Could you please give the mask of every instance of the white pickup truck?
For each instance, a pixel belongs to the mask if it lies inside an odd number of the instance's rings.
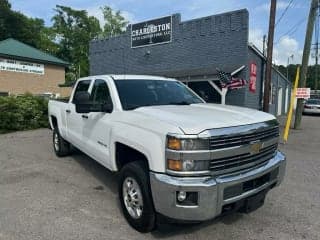
[[[286,162],[285,156],[278,150],[279,126],[274,116],[253,109],[206,103],[193,91],[177,80],[161,77],[137,75],[104,75],[82,78],[78,80],[68,102],[49,101],[49,119],[53,134],[53,145],[55,153],[60,157],[69,154],[71,145],[79,149],[112,171],[119,172],[119,197],[124,215],[131,226],[142,233],[153,230],[158,216],[164,216],[169,219],[188,221],[203,221],[231,211],[249,212],[263,205],[266,193],[272,188],[280,184],[284,177]]]

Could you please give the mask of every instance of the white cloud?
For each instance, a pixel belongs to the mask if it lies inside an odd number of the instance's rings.
[[[288,36],[283,36],[279,41],[279,42],[274,44],[273,53],[273,62],[278,65],[287,65],[288,58],[290,57],[290,64],[301,64],[302,54],[302,49],[299,48],[299,44],[297,40]],[[249,42],[253,44],[261,51],[262,51],[263,47],[263,31],[260,29],[250,29],[249,32]],[[292,56],[293,54],[293,59],[289,56]]]
[[[89,16],[93,16],[95,17],[99,20],[101,28],[103,25],[104,27],[105,22],[103,14],[101,9],[99,8],[101,7],[91,7],[87,9],[86,9],[88,13]],[[121,15],[130,23],[135,22],[135,17],[133,13],[126,11],[121,11]],[[115,8],[111,6],[114,12],[118,10],[114,10]]]
[[[126,11],[121,11],[121,15],[130,23],[133,23],[137,21],[135,15],[133,13]]]
[[[255,45],[261,52],[263,48],[263,31],[260,29],[249,29],[249,43],[251,43]]]
[[[290,63],[295,63],[293,64],[301,63],[302,55],[302,51],[303,50],[299,49],[299,45],[297,40],[289,36],[285,36],[280,39],[279,43],[274,46],[273,57],[274,60],[277,65],[287,65],[288,59],[289,57],[293,55],[293,60],[291,57],[290,59]]]
[[[93,16],[95,17],[99,20],[100,24],[100,26],[103,26],[104,24],[105,23],[103,14],[101,9],[99,8],[101,7],[91,7],[87,9],[86,9],[88,13],[89,16]]]

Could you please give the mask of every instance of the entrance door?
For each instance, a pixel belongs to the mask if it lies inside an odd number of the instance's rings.
[[[279,88],[278,91],[278,99],[277,110],[278,108],[277,114],[278,116],[282,114],[282,103],[283,97],[282,88]]]

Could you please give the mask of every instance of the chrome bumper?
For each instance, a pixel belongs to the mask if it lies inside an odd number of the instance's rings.
[[[175,219],[183,220],[202,221],[214,218],[222,213],[223,206],[246,198],[274,185],[279,185],[282,181],[284,177],[286,165],[286,158],[279,150],[276,155],[265,165],[256,169],[250,170],[246,172],[232,174],[216,177],[176,177],[163,174],[150,172],[150,180],[154,205],[157,212],[165,216]],[[272,172],[277,169],[278,169],[276,177],[260,186],[241,193],[240,195],[233,196],[229,198],[224,197],[224,190],[232,186],[258,178]],[[195,206],[184,206],[177,204],[176,195],[177,191],[196,192],[198,193],[198,204]]]

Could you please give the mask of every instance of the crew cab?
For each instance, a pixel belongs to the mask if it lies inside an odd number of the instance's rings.
[[[110,170],[119,173],[119,200],[125,217],[131,226],[141,232],[148,232],[155,228],[158,216],[164,216],[170,219],[186,221],[204,221],[231,211],[250,212],[263,205],[267,192],[282,182],[285,172],[286,158],[278,149],[279,128],[278,123],[274,116],[257,110],[233,106],[207,103],[180,81],[163,77],[140,75],[102,75],[82,78],[78,80],[68,102],[49,100],[49,119],[53,134],[53,147],[57,156],[61,157],[70,154],[71,145],[76,147]]]

